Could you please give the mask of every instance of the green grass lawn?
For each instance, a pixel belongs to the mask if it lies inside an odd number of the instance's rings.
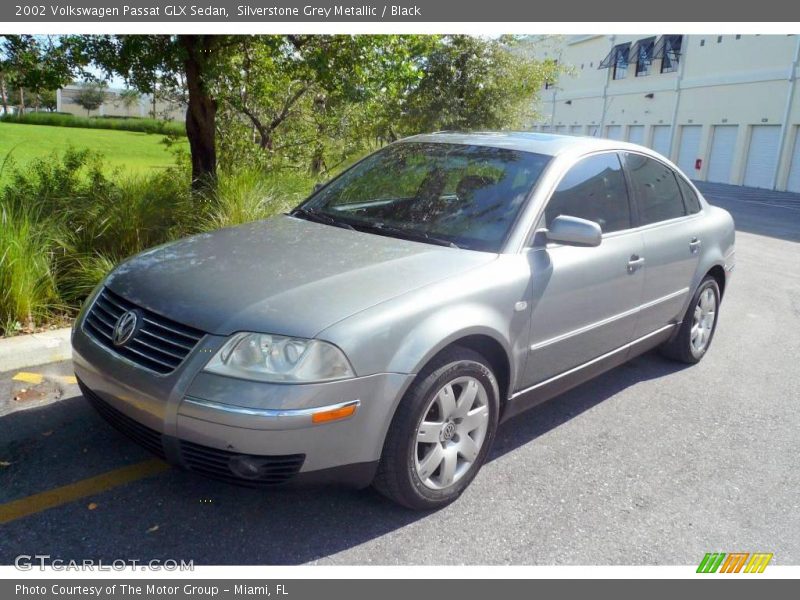
[[[70,146],[79,149],[88,148],[101,154],[109,167],[121,167],[125,172],[133,174],[147,172],[171,166],[174,162],[173,155],[162,142],[163,135],[124,131],[74,128],[8,123],[0,123],[0,165],[10,151],[16,166],[22,166],[36,158],[56,152],[61,153]],[[5,179],[8,173],[6,168],[0,175],[0,180]],[[178,143],[189,146],[185,140]]]

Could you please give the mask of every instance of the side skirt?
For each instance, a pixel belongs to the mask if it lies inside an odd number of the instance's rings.
[[[524,390],[514,393],[509,399],[501,416],[501,423],[506,420],[559,395],[607,371],[623,364],[629,360],[658,346],[669,339],[681,323],[675,323],[666,326],[592,360],[553,377]]]

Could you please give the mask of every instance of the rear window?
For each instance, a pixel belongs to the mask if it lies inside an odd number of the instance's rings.
[[[681,192],[674,171],[660,162],[639,154],[626,153],[626,161],[639,207],[641,224],[646,225],[687,215]]]
[[[697,195],[688,183],[681,177],[677,176],[678,183],[682,193],[685,206],[688,214],[695,214],[701,211],[701,205]]]

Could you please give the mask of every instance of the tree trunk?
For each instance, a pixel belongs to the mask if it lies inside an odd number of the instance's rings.
[[[216,178],[216,151],[215,136],[217,101],[209,94],[206,84],[203,80],[204,75],[205,57],[212,52],[213,36],[195,35],[181,35],[180,39],[185,51],[184,66],[188,91],[188,104],[186,116],[186,130],[190,146],[192,169],[192,188],[199,191]]]
[[[25,114],[25,107],[24,88],[20,87],[19,90],[19,101],[20,113],[19,111],[20,116]]]
[[[8,101],[6,84],[5,77],[0,73],[0,98],[2,102],[3,111],[4,115],[8,115]]]

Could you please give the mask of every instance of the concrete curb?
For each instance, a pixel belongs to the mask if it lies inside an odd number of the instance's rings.
[[[0,372],[3,372],[71,359],[72,351],[70,340],[71,328],[64,328],[45,332],[0,339]]]

